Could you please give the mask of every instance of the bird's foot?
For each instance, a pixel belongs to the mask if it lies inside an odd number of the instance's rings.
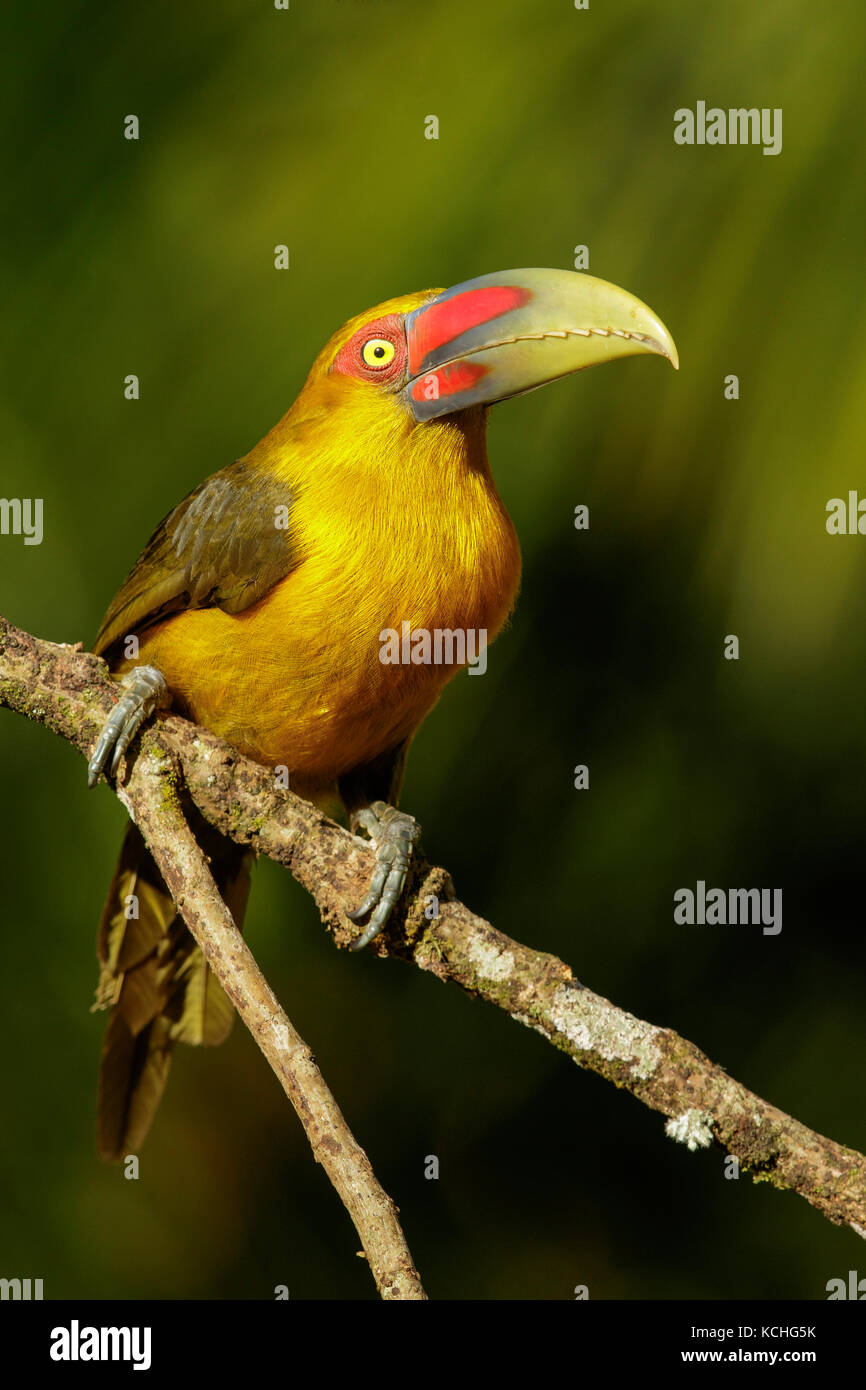
[[[351,949],[357,951],[367,946],[382,930],[405,885],[413,848],[420,837],[421,830],[414,818],[381,801],[377,801],[352,815],[352,828],[361,827],[367,830],[376,848],[376,865],[367,895],[359,908],[347,915],[355,922],[371,911],[372,915],[364,933],[352,944]]]
[[[111,756],[108,774],[114,777],[124,752],[144,721],[158,709],[168,704],[168,688],[162,673],[155,667],[146,665],[133,668],[121,677],[120,684],[124,691],[106,722],[88,765],[88,786],[93,788]]]

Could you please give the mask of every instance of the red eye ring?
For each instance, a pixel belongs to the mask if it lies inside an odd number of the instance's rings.
[[[331,371],[353,377],[359,380],[390,384],[404,381],[406,373],[407,351],[405,321],[403,314],[391,314],[365,325],[340,349],[331,366]]]

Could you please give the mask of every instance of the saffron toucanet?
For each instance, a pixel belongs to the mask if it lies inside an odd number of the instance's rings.
[[[292,407],[251,452],[201,483],[159,524],[109,609],[94,645],[120,680],[121,695],[89,763],[91,786],[106,767],[112,776],[142,721],[168,704],[263,764],[286,767],[295,792],[325,806],[340,801],[353,827],[365,827],[376,845],[377,866],[365,901],[350,915],[368,920],[357,946],[378,934],[403,887],[418,826],[396,807],[409,742],[459,666],[445,663],[384,663],[379,655],[384,630],[467,631],[495,637],[510,614],[520,579],[520,554],[515,531],[493,482],[484,444],[488,406],[581,369],[631,354],[661,354],[677,366],[677,350],[665,326],[644,304],[612,284],[581,273],[528,268],[479,277],[445,291],[431,290],[390,300],[346,323],[325,345]],[[226,1037],[234,1011],[181,920],[137,829],[130,825],[99,927],[100,1003],[111,1008],[100,1073],[98,1144],[102,1156],[115,1159],[139,1149],[158,1105],[175,1042],[212,1045]],[[241,926],[249,883],[250,854],[203,824],[196,826],[224,900]]]

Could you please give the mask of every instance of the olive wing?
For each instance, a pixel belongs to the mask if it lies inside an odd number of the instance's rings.
[[[291,485],[241,460],[211,476],[175,507],[159,525],[107,611],[93,649],[98,654],[105,654],[126,635],[137,633],[174,613],[194,608],[218,607],[228,613],[239,613],[259,600],[302,562],[293,537],[291,521],[295,493]]]

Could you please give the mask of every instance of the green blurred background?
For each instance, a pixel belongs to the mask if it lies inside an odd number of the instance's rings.
[[[645,298],[675,334],[683,367],[634,358],[498,407],[491,416],[490,456],[524,548],[523,596],[482,680],[456,679],[416,741],[402,803],[422,821],[429,858],[450,867],[462,899],[510,935],[565,957],[584,981],[641,1016],[679,1029],[756,1092],[833,1138],[865,1149],[863,936],[864,538],[826,535],[825,502],[864,485],[864,216],[866,19],[857,0],[816,8],[805,0],[596,4],[580,13],[566,0],[293,1],[288,13],[235,0],[135,8],[107,3],[6,6],[0,90],[5,140],[1,495],[45,498],[44,544],[0,536],[0,611],[43,638],[90,643],[109,600],[157,520],[200,479],[249,449],[290,405],[317,351],[344,319],[392,295],[518,265],[571,266],[575,244],[590,246],[590,270]],[[726,1179],[719,1151],[690,1154],[664,1137],[662,1119],[572,1064],[508,1017],[398,963],[338,954],[290,876],[266,861],[257,869],[247,934],[279,997],[314,1050],[355,1131],[396,1202],[430,1294],[441,1297],[568,1299],[584,1283],[593,1298],[824,1297],[826,1281],[863,1262],[862,1245],[790,1194]],[[295,1297],[374,1298],[356,1238],[269,1070],[241,1026],[221,1050],[180,1053],[136,1183],[94,1157],[94,1108],[103,1016],[88,1013],[96,978],[94,931],[125,817],[106,788],[87,795],[83,760],[41,728],[0,715],[4,860],[0,997],[0,1276],[43,1277],[46,1297],[268,1298],[280,1283]],[[784,931],[675,925],[672,893],[701,879],[713,885],[783,887]],[[696,104],[784,108],[784,149],[675,146],[673,111]],[[724,634],[739,634],[740,662],[722,660]],[[574,764],[590,765],[590,791],[572,789]],[[590,532],[573,531],[575,504],[590,506]],[[123,377],[140,375],[141,401],[124,400]],[[289,244],[291,270],[273,269],[275,244]],[[726,374],[740,375],[740,401],[723,399]],[[140,116],[140,141],[122,138],[126,114]],[[424,1181],[426,1154],[440,1156],[440,1181]],[[426,115],[439,116],[440,140],[424,140]]]

